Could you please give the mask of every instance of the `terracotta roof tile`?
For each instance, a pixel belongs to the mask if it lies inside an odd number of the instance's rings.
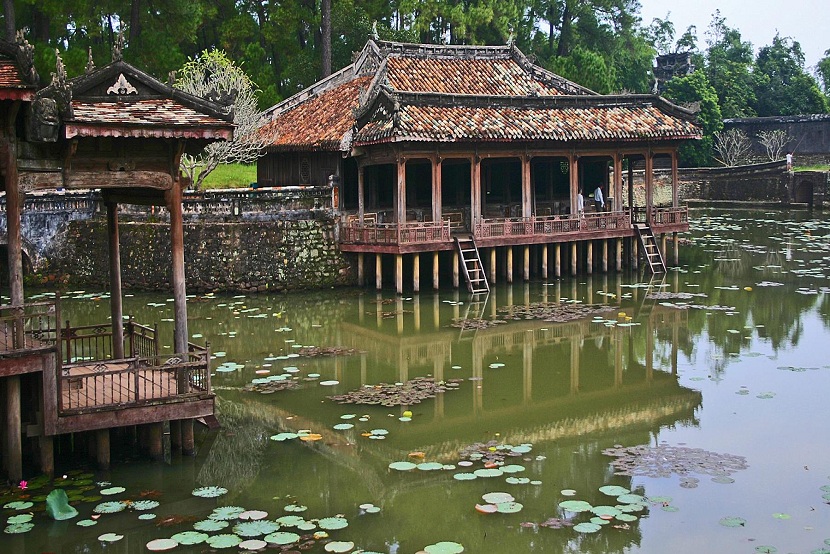
[[[5,58],[0,58],[0,88],[25,88],[30,87],[22,79],[17,65],[13,60]]]
[[[351,132],[354,122],[353,110],[358,107],[358,99],[361,88],[367,87],[371,81],[372,77],[359,77],[318,95],[282,114],[275,120],[263,126],[262,132],[270,133],[276,131],[277,137],[272,147],[278,149],[298,148],[316,150],[339,150],[344,136]]]
[[[562,93],[553,86],[532,77],[512,59],[432,59],[401,57],[390,57],[387,62],[387,77],[389,85],[395,90],[456,94],[514,96],[545,95],[557,95]]]
[[[193,134],[192,129],[199,127],[204,129],[205,133],[221,136],[233,127],[229,122],[201,113],[168,98],[156,98],[129,102],[117,101],[96,102],[76,100],[72,100],[73,118],[67,122],[67,135],[76,136],[179,136],[179,132],[189,137]]]
[[[665,113],[653,105],[535,108],[508,107],[496,108],[434,106],[403,106],[394,117],[384,113],[367,123],[354,138],[356,144],[363,144],[396,140],[441,142],[529,140],[552,141],[605,141],[698,138],[700,133],[695,124]]]

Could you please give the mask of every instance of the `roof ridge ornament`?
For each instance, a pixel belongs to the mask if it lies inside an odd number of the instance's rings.
[[[137,89],[131,84],[127,80],[123,73],[121,73],[113,85],[107,89],[107,94],[122,95],[138,94]]]
[[[34,46],[29,43],[25,36],[27,28],[16,30],[15,37],[15,42],[17,46],[17,53],[16,57],[24,78],[31,83],[37,83],[39,77],[34,64]]]
[[[86,76],[94,72],[95,68],[92,52],[92,48],[93,47],[89,46],[88,51],[88,59],[87,64],[85,70]]]

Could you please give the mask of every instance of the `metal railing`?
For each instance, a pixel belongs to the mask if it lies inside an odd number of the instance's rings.
[[[68,320],[61,330],[61,343],[63,360],[64,364],[93,361],[102,362],[113,359],[113,336],[111,324],[91,325],[72,327]],[[124,352],[127,358],[156,356],[160,353],[157,338],[157,328],[145,326],[129,320],[124,323]]]
[[[56,342],[57,306],[56,302],[37,302],[16,306],[4,305],[0,306],[0,355],[4,355],[26,351],[54,348]]]
[[[189,396],[202,396],[210,391],[210,348],[189,344],[189,352],[162,356],[141,356],[123,360],[113,360],[103,363],[76,364],[63,368],[58,387],[61,415],[117,408],[127,408],[149,403],[181,398]]]

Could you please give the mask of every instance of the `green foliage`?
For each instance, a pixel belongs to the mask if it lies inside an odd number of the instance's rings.
[[[723,118],[750,117],[755,115],[753,105],[756,100],[753,84],[753,50],[751,42],[743,41],[739,31],[726,25],[725,18],[720,17],[719,11],[716,11],[707,33],[708,48],[705,55],[705,71],[710,84],[716,90]]]
[[[550,61],[549,70],[599,93],[607,93],[611,91],[614,85],[613,68],[609,68],[601,54],[576,46],[567,57],[555,57]]]
[[[203,189],[246,188],[257,181],[257,169],[255,164],[221,164],[205,178],[203,185]]]
[[[819,90],[818,83],[804,69],[804,56],[799,43],[787,37],[775,35],[772,44],[761,48],[756,59],[755,82],[756,97],[755,110],[758,116],[789,115],[820,113],[827,113],[830,109],[827,97]]]
[[[825,53],[825,57],[819,61],[816,67],[816,72],[821,82],[825,95],[830,97],[830,48]]]
[[[667,84],[666,97],[680,104],[695,104],[699,106],[699,110],[697,118],[703,130],[703,136],[701,140],[682,145],[680,149],[680,161],[683,166],[707,166],[712,164],[713,140],[714,134],[723,128],[722,117],[715,89],[711,86],[702,70],[697,70],[689,76],[672,78]]]

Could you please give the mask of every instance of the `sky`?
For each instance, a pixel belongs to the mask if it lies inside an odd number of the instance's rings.
[[[827,28],[830,23],[830,0],[640,0],[643,24],[647,26],[655,17],[664,19],[670,11],[668,19],[674,24],[676,37],[680,37],[689,25],[697,26],[698,47],[702,50],[706,48],[706,31],[712,19],[712,14],[718,9],[726,21],[726,25],[739,30],[743,40],[751,42],[756,53],[760,47],[771,44],[776,31],[783,37],[788,36],[799,42],[805,55],[805,65],[810,72],[830,47],[830,33]]]

